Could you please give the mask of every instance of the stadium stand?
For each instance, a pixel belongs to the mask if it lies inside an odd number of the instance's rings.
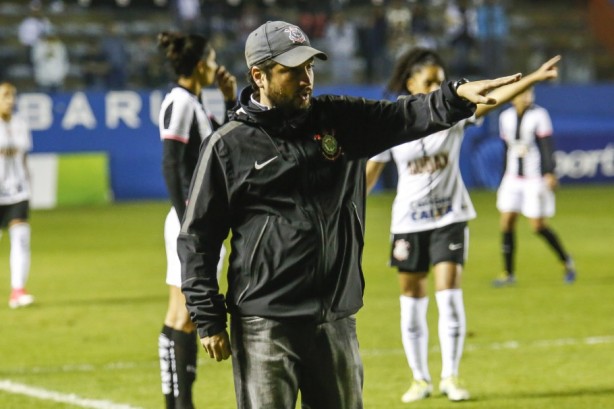
[[[165,77],[155,49],[155,36],[159,31],[177,28],[178,23],[174,0],[48,0],[40,2],[43,11],[68,49],[71,67],[64,86],[66,91],[106,87],[100,78],[106,69],[104,57],[100,55],[100,41],[108,35],[108,26],[114,23],[124,41],[130,57],[126,63],[128,79],[127,87],[135,89],[160,87]],[[539,2],[528,0],[501,0],[508,14],[510,33],[506,48],[510,71],[528,71],[547,56],[559,53],[565,55],[560,82],[571,83],[614,82],[614,50],[607,47],[607,36],[600,35],[588,4],[605,3],[599,7],[614,7],[611,2],[570,0]],[[347,15],[358,27],[364,45],[369,22],[367,17],[372,15],[376,3],[385,8],[392,2],[381,0],[335,0],[314,2],[281,0],[199,0],[202,15],[199,26],[205,34],[209,35],[220,53],[220,58],[233,72],[244,72],[242,49],[244,33],[252,25],[268,19],[278,18],[290,21],[316,22],[321,26],[334,10],[342,5]],[[26,1],[6,0],[0,3],[0,77],[13,81],[22,92],[36,90],[26,51],[17,38],[18,26],[30,12],[31,3]],[[447,0],[407,0],[402,3],[418,16],[417,10],[423,11],[420,27],[408,33],[406,44],[418,43],[424,39],[426,30],[430,41],[448,61],[452,51],[444,38],[444,12]],[[361,63],[365,55],[363,46],[357,57],[356,83],[381,82],[388,72],[381,72],[379,77],[367,79],[364,71],[367,64]],[[324,71],[319,77],[319,84],[327,84],[331,77]],[[321,41],[317,34],[312,34],[314,43]],[[256,12],[247,14],[248,9]]]

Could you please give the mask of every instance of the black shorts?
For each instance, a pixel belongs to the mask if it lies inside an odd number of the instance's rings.
[[[466,259],[468,243],[467,222],[460,222],[439,228],[416,233],[394,234],[392,240],[392,247],[390,261],[390,265],[396,267],[403,272],[429,272],[430,266],[442,262],[452,262],[463,266]]]
[[[10,221],[17,219],[24,220],[28,220],[29,214],[29,201],[24,201],[16,203],[5,205],[0,205],[0,227],[5,228],[9,225]]]

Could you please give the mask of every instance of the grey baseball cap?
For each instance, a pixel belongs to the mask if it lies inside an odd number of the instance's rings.
[[[311,47],[307,35],[298,27],[289,23],[281,21],[268,21],[250,33],[246,41],[245,48],[245,55],[247,66],[250,68],[267,60],[271,59],[280,64],[289,67],[295,67],[300,65],[311,58],[316,57],[322,60],[327,60],[327,55],[323,52]]]

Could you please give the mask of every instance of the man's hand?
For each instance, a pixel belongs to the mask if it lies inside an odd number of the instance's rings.
[[[486,95],[491,91],[505,85],[513,83],[519,80],[523,76],[519,73],[516,74],[491,80],[472,81],[463,84],[458,87],[456,91],[458,96],[476,104],[494,105],[498,101],[494,98]]]
[[[559,61],[563,58],[559,55],[557,55],[541,65],[538,69],[529,75],[533,75],[536,77],[535,82],[550,80],[558,78],[558,69],[557,65]]]
[[[210,357],[216,359],[216,361],[226,360],[230,357],[231,353],[230,343],[228,334],[226,330],[212,336],[208,336],[201,338],[201,343],[205,350],[206,350]]]
[[[229,73],[224,66],[219,66],[216,72],[216,81],[219,89],[222,93],[225,101],[232,101],[236,100],[237,96],[237,82],[235,76]]]

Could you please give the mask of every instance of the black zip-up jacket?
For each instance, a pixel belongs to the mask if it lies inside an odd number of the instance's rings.
[[[297,117],[287,118],[277,108],[265,111],[251,104],[249,88],[243,91],[237,109],[231,113],[231,121],[216,131],[204,142],[192,181],[186,212],[178,242],[178,250],[182,265],[182,288],[192,320],[197,324],[200,337],[217,334],[226,328],[227,313],[280,319],[293,318],[325,323],[356,313],[362,306],[364,280],[361,265],[363,245],[365,202],[365,165],[368,158],[393,146],[446,129],[475,112],[475,105],[456,96],[450,83],[444,83],[441,90],[426,95],[408,96],[394,102],[335,96],[314,96],[310,109]],[[219,250],[228,233],[232,232],[226,300],[220,293],[216,275]]]

